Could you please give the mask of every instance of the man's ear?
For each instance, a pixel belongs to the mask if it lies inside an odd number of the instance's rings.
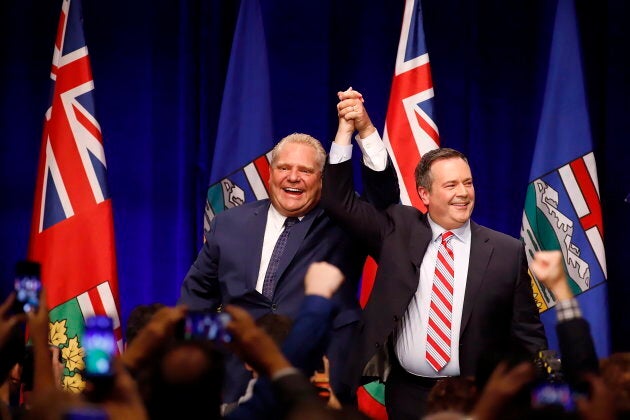
[[[428,207],[429,203],[429,192],[425,187],[419,186],[417,188],[417,192],[419,197],[422,201],[424,205]]]

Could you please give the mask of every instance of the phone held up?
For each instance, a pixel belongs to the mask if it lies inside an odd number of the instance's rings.
[[[13,305],[13,313],[24,313],[32,311],[36,311],[39,307],[41,290],[42,286],[41,279],[41,267],[39,263],[32,261],[25,260],[17,262],[15,269],[15,277],[14,281],[15,299]]]
[[[227,343],[231,342],[232,338],[226,328],[230,320],[229,314],[222,312],[221,313],[204,311],[189,311],[186,315],[184,322],[182,335],[185,340],[208,340],[220,343]]]
[[[543,350],[538,353],[535,363],[538,368],[539,374],[539,379],[533,387],[531,391],[531,406],[536,410],[551,410],[556,409],[566,413],[570,413],[575,411],[576,407],[574,400],[576,394],[565,381],[561,366],[561,359],[557,352],[552,350]]]
[[[113,330],[113,323],[112,318],[104,315],[93,315],[85,319],[85,326],[81,342],[85,352],[85,377],[92,385],[91,395],[94,399],[98,399],[108,392],[113,384],[114,373],[113,362],[116,355],[116,341]]]

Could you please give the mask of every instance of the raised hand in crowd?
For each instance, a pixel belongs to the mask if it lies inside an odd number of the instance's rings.
[[[101,403],[95,404],[88,402],[83,394],[74,394],[62,390],[56,385],[48,339],[49,335],[49,316],[45,290],[42,288],[39,308],[26,314],[33,350],[34,363],[33,378],[33,390],[29,398],[29,406],[24,414],[25,418],[61,418],[69,413],[93,413],[98,412],[107,413],[109,419],[145,419],[146,415],[136,384],[122,365],[120,361],[115,361],[115,373],[113,387]]]
[[[15,328],[26,320],[26,315],[21,313],[17,314],[12,314],[11,309],[16,297],[13,291],[0,305],[0,351],[2,350],[14,334]]]
[[[305,295],[318,295],[330,299],[340,286],[345,278],[342,272],[335,266],[326,262],[317,262],[310,265],[305,276]]]
[[[260,374],[270,377],[284,369],[291,368],[291,365],[282,353],[271,337],[255,324],[255,321],[247,311],[235,305],[227,305],[224,310],[231,316],[231,320],[227,326],[227,330],[232,336],[233,340],[230,346],[240,358],[254,368]]]
[[[528,384],[535,378],[535,370],[532,362],[522,362],[512,367],[508,366],[507,362],[501,362],[497,366],[488,380],[472,413],[472,417],[479,420],[485,420],[502,418],[505,411],[514,400],[517,394]]]
[[[343,273],[335,266],[326,262],[318,262],[310,265],[305,277],[305,295],[315,295],[324,297],[330,299],[345,279]],[[316,371],[311,378],[311,382],[317,386],[324,389],[328,394],[327,405],[332,408],[341,408],[341,405],[329,384],[329,359],[324,355],[323,360],[324,370],[321,372]]]
[[[42,288],[40,296],[40,302],[38,308],[27,313],[27,323],[33,348],[33,360],[34,364],[33,373],[33,392],[47,392],[58,387],[56,386],[51,354],[49,347],[49,314],[47,305],[46,290]]]
[[[559,300],[564,300],[572,298],[573,294],[567,282],[563,264],[563,257],[562,252],[558,250],[552,251],[539,251],[534,254],[534,258],[529,267],[538,280],[544,284],[554,295]]]
[[[145,327],[141,329],[122,355],[121,358],[127,368],[134,372],[143,367],[148,361],[152,359],[155,353],[162,348],[174,337],[177,324],[184,319],[187,309],[183,304],[175,307],[164,307],[158,310],[151,318]]]
[[[102,402],[102,406],[109,416],[110,419],[136,419],[140,420],[148,418],[148,414],[138,388],[138,385],[119,358],[114,361],[114,382],[111,391],[106,399]]]
[[[576,399],[577,408],[581,419],[588,420],[611,420],[616,418],[616,409],[613,395],[607,387],[603,379],[599,375],[593,374],[585,374],[585,380],[589,382],[590,388],[589,395],[581,396]]]

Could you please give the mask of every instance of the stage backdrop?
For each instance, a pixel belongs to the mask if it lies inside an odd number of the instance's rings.
[[[172,305],[178,296],[180,283],[201,245],[203,226],[202,215],[234,28],[240,1],[202,0],[110,2],[83,0],[84,27],[94,75],[96,112],[103,134],[113,206],[120,295],[123,323],[134,305],[158,301]],[[469,156],[475,180],[477,203],[473,217],[477,222],[518,237],[543,98],[555,1],[428,0],[423,2],[425,36],[431,60],[435,92],[435,115],[442,145],[460,149]],[[375,125],[382,131],[393,72],[404,1],[318,1],[260,0],[267,44],[271,98],[272,129],[275,140],[296,131],[311,133],[328,147],[336,128],[335,93],[350,86],[362,92]],[[14,262],[26,256],[43,119],[49,96],[49,73],[61,1],[20,0],[6,3],[0,13],[0,137],[0,273],[3,298],[11,287]],[[585,0],[577,2],[595,156],[598,165],[608,267],[609,303],[613,350],[630,350],[630,325],[623,305],[630,300],[627,239],[630,234],[630,204],[624,201],[630,192],[630,142],[626,139],[630,128],[630,81],[628,56],[630,4],[622,0],[610,0],[593,5]]]

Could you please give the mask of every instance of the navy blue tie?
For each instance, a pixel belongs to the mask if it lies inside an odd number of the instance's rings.
[[[292,226],[300,220],[296,217],[287,217],[284,223],[284,229],[278,238],[273,250],[268,266],[264,279],[262,294],[271,300],[275,289],[276,281],[276,275],[280,260],[286,246],[287,242]]]

